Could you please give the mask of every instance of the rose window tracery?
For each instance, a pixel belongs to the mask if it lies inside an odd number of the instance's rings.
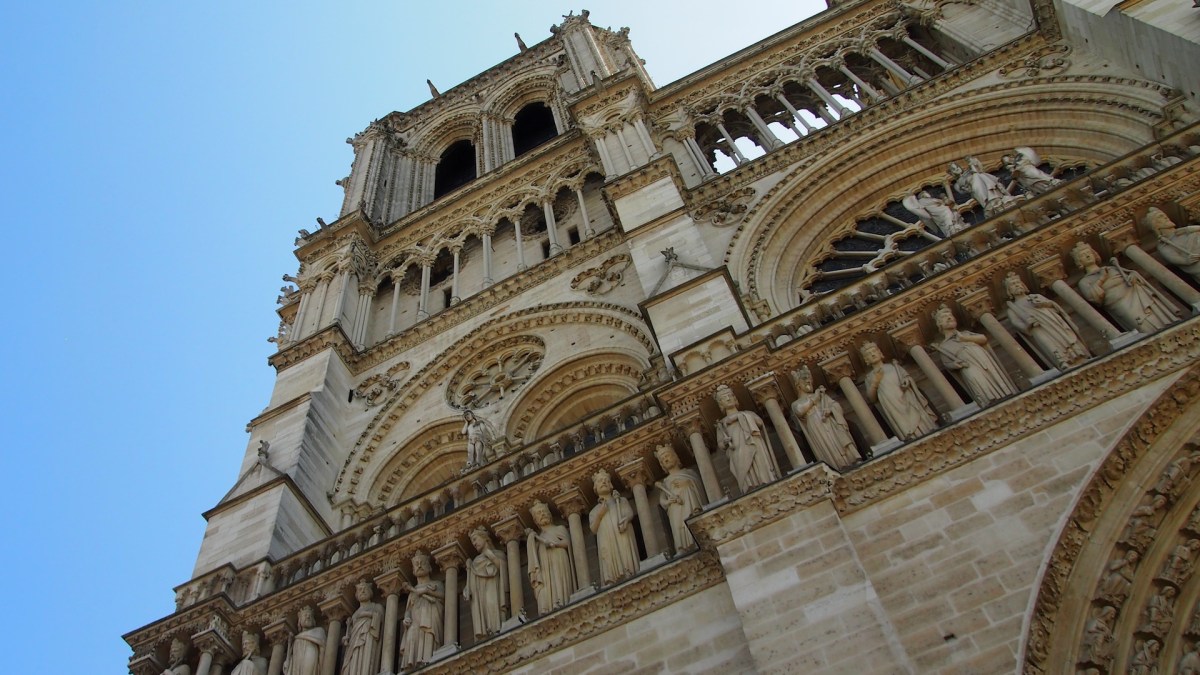
[[[953,233],[943,232],[906,206],[906,199],[914,204],[918,194],[925,203],[941,203],[961,216],[961,226],[970,227],[990,218],[970,192],[960,191],[949,173],[928,178],[908,194],[895,197],[882,207],[858,218],[852,227],[832,235],[813,260],[797,289],[801,300],[834,291],[940,240]],[[1073,179],[1087,170],[1083,161],[1040,162],[1038,168],[1065,182]],[[1024,199],[1028,191],[1013,177],[1009,168],[1000,162],[998,166],[985,167],[1014,196]]]
[[[545,352],[545,345],[540,339],[530,336],[522,336],[502,341],[485,355],[472,359],[451,378],[447,392],[448,404],[460,410],[474,410],[489,406],[504,399],[527,383],[542,364]]]

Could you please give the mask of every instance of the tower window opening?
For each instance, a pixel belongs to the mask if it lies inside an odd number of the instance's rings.
[[[579,231],[578,228],[572,227],[568,228],[567,232],[569,243],[572,245],[578,244],[580,241]]]
[[[552,112],[548,106],[540,102],[534,102],[524,107],[516,114],[512,128],[514,155],[519,156],[554,138],[558,133]]]
[[[456,142],[449,146],[442,154],[435,173],[434,200],[473,180],[477,177],[476,168],[476,154],[474,144],[469,140],[464,139]]]

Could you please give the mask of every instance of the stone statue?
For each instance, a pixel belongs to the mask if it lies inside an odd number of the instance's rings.
[[[567,528],[554,522],[548,506],[541,502],[536,502],[530,511],[538,530],[526,529],[528,569],[531,585],[537,601],[539,615],[543,615],[568,603],[571,595],[577,588]]]
[[[1155,639],[1138,641],[1130,663],[1129,675],[1157,675],[1159,671],[1157,665],[1157,660],[1160,647],[1159,641]]]
[[[1080,663],[1092,663],[1098,665],[1106,665],[1111,661],[1113,646],[1112,626],[1116,616],[1116,610],[1110,606],[1102,606],[1094,610],[1092,618],[1085,624],[1084,637],[1080,657]]]
[[[243,659],[231,670],[231,675],[267,675],[268,660],[260,654],[260,639],[257,633],[249,631],[243,631],[242,640]]]
[[[1180,659],[1177,666],[1178,675],[1200,675],[1200,641],[1195,641],[1190,643],[1190,648],[1186,649]]]
[[[1151,597],[1147,605],[1145,622],[1138,630],[1142,632],[1153,634],[1161,637],[1166,634],[1174,620],[1174,606],[1176,590],[1173,586],[1165,585],[1156,594]]]
[[[1076,264],[1084,271],[1084,275],[1076,284],[1081,295],[1092,303],[1102,306],[1127,330],[1137,330],[1143,333],[1154,332],[1176,321],[1178,317],[1172,305],[1137,272],[1122,268],[1114,257],[1110,261],[1111,265],[1102,267],[1098,264],[1099,256],[1091,246],[1081,241],[1071,250],[1071,255]]]
[[[934,345],[945,367],[957,373],[975,401],[983,406],[1019,392],[990,348],[986,337],[980,334],[958,329],[956,318],[949,306],[942,304],[934,311],[934,319],[943,339],[941,343]]]
[[[730,469],[743,493],[779,478],[780,472],[767,440],[765,427],[761,418],[755,412],[739,411],[735,394],[727,385],[720,385],[716,391],[715,398],[723,414],[716,427],[716,433],[718,449],[725,451],[729,459]]]
[[[1163,260],[1175,266],[1200,282],[1200,226],[1177,227],[1168,215],[1157,207],[1150,207],[1143,219],[1143,223],[1155,233],[1158,241],[1156,249]]]
[[[1019,275],[1011,271],[1005,278],[1004,284],[1009,300],[1007,304],[1009,321],[1018,332],[1025,336],[1044,359],[1060,370],[1065,370],[1081,363],[1092,356],[1079,337],[1077,328],[1062,308],[1055,302],[1039,294],[1031,294]]]
[[[472,411],[468,410],[463,413],[464,423],[461,433],[467,438],[467,470],[485,464],[491,456],[491,447],[493,435],[491,425],[485,420],[477,416]]]
[[[791,410],[801,431],[817,458],[838,469],[844,469],[862,460],[845,420],[841,405],[827,394],[823,385],[814,389],[812,374],[806,365],[793,373],[793,380],[799,392],[798,398],[791,404]]]
[[[505,555],[496,548],[487,530],[481,526],[470,532],[469,539],[479,553],[466,564],[467,575],[462,597],[470,603],[472,622],[476,639],[500,632],[504,617],[504,609],[507,605],[508,589],[507,561]]]
[[[1025,147],[1016,147],[1011,155],[1005,155],[1002,159],[1002,163],[1009,168],[1013,179],[1031,196],[1038,196],[1051,190],[1061,182],[1037,167],[1042,162],[1033,148]]]
[[[163,675],[191,675],[191,668],[186,662],[188,645],[179,638],[174,638],[169,648],[168,661],[168,667],[163,671]]]
[[[400,645],[401,667],[406,669],[432,661],[433,652],[442,646],[443,637],[445,593],[443,583],[431,578],[432,568],[429,556],[419,550],[411,559],[416,584],[404,583],[402,587],[408,594],[402,625],[404,630]]]
[[[359,603],[358,607],[348,620],[348,629],[343,641],[344,648],[341,675],[377,675],[380,664],[380,642],[384,613],[382,605],[372,601],[373,593],[371,583],[363,580],[356,587],[355,596]]]
[[[1117,604],[1122,603],[1129,593],[1140,557],[1136,550],[1127,550],[1124,555],[1113,560],[1107,565],[1106,574],[1101,583],[1100,588],[1101,597],[1112,601]]]
[[[666,511],[676,553],[696,547],[695,539],[686,525],[686,519],[700,512],[703,507],[701,479],[695,471],[683,468],[677,454],[669,445],[657,445],[655,455],[660,465],[667,475],[663,480],[655,483],[658,493],[658,505]]]
[[[589,512],[589,527],[596,537],[601,580],[606,586],[633,575],[638,571],[640,557],[638,551],[635,532],[630,526],[635,514],[628,500],[613,488],[609,474],[603,468],[593,475],[593,487],[597,497],[597,503]]]
[[[949,171],[954,183],[954,189],[962,193],[971,194],[979,206],[983,208],[985,216],[989,217],[1009,207],[1018,200],[1007,192],[996,177],[984,171],[981,163],[974,157],[966,158],[967,167],[965,170],[956,163],[949,164]]]
[[[865,364],[870,368],[865,381],[868,399],[877,404],[894,433],[903,440],[911,440],[936,429],[936,418],[929,404],[905,369],[898,364],[885,362],[881,350],[874,342],[865,342],[859,350]]]
[[[314,609],[310,606],[303,606],[298,613],[298,623],[300,631],[293,639],[291,651],[288,655],[282,671],[287,675],[319,675],[321,662],[321,654],[326,641],[326,630],[317,624]]]
[[[925,226],[944,236],[950,236],[969,227],[958,211],[953,201],[932,196],[928,191],[923,190],[915,195],[908,195],[902,201],[903,206],[910,212],[917,216]]]
[[[1157,519],[1157,513],[1165,507],[1167,503],[1166,497],[1157,494],[1149,504],[1142,504],[1134,509],[1119,541],[1142,554],[1158,533],[1154,523]]]
[[[1186,542],[1178,545],[1174,548],[1167,561],[1162,577],[1167,580],[1181,586],[1192,574],[1197,554],[1200,550],[1200,539],[1191,539]]]

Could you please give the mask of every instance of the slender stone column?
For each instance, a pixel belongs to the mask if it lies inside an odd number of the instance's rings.
[[[528,267],[525,260],[525,256],[523,234],[519,218],[513,225],[517,258],[517,272],[524,272]]]
[[[492,265],[492,240],[491,233],[484,233],[482,236],[482,244],[484,264],[484,276],[482,284],[484,289],[494,284]]]
[[[888,333],[896,342],[903,345],[907,350],[910,356],[934,388],[950,407],[952,412],[968,405],[957,392],[947,378],[924,349],[922,336],[919,325],[916,321],[909,321]]]
[[[505,628],[509,628],[518,623],[513,619],[518,619],[524,609],[523,582],[521,574],[521,544],[528,526],[520,515],[516,513],[510,513],[492,526],[492,530],[501,541],[505,543],[507,558],[507,566],[509,593],[509,620]]]
[[[192,636],[192,642],[201,653],[196,675],[219,675],[222,664],[235,658],[236,654],[232,646],[225,637],[228,627],[219,617],[214,617],[215,626],[211,626]]]
[[[454,542],[431,552],[439,567],[444,570],[445,580],[444,641],[444,647],[458,648],[459,570],[464,566],[464,562],[467,556],[465,551],[459,543]]]
[[[428,318],[430,315],[428,308],[431,274],[431,269],[432,261],[423,261],[421,265],[421,285],[417,317],[418,321]]]
[[[694,136],[687,136],[684,140],[685,144],[690,151],[702,177],[711,177],[716,173],[712,166],[706,161],[703,150],[700,147]]]
[[[395,270],[391,276],[393,291],[390,308],[389,328],[387,332],[387,336],[394,335],[397,330],[396,319],[397,321],[399,299],[401,294],[400,286],[404,275]]]
[[[643,120],[639,117],[633,119],[633,125],[642,142],[648,156],[652,158],[658,154],[657,148],[655,147],[646,127]]]
[[[336,293],[334,307],[331,318],[331,323],[341,324],[344,308],[345,300],[349,286],[351,273],[347,268],[339,274],[341,281],[339,285],[339,289]]]
[[[396,673],[397,640],[400,617],[400,593],[404,583],[408,581],[400,569],[391,569],[374,578],[375,582],[385,596],[385,612],[383,628],[381,668],[382,673]]]
[[[461,247],[455,246],[452,250],[453,260],[452,283],[450,304],[453,305],[461,302],[459,280]]]
[[[949,62],[911,38],[910,36],[906,35],[900,39],[904,43],[925,56],[932,61],[944,69],[948,70],[954,66]]]
[[[718,122],[716,126],[726,141],[732,155],[731,159],[738,165],[748,161],[735,144],[735,140],[722,122]]]
[[[810,125],[799,113],[798,111],[782,93],[776,94],[776,97],[788,110],[794,120],[799,121],[804,128],[806,135],[815,131],[815,128]]]
[[[295,627],[290,618],[284,617],[266,626],[264,630],[264,635],[271,644],[271,653],[269,658],[267,675],[281,675],[289,641],[296,631]]]
[[[680,425],[687,430],[689,443],[697,464],[706,495],[706,504],[710,504],[720,500],[724,497],[724,493],[719,482],[711,457],[710,453],[703,436],[703,420],[698,409],[693,411],[688,417],[679,421]]]
[[[1149,276],[1154,279],[1194,310],[1200,309],[1200,292],[1154,257],[1137,245],[1137,237],[1135,227],[1132,223],[1113,231],[1105,232],[1102,236],[1110,245],[1113,250],[1122,250],[1129,259]]]
[[[361,350],[365,347],[371,301],[375,290],[370,283],[360,281],[358,289],[359,293],[353,331],[351,339],[357,348]]]
[[[808,464],[803,455],[780,404],[782,397],[779,385],[773,371],[765,374],[747,383],[747,387],[756,401],[765,409],[782,444],[793,469],[798,469]]]
[[[1031,356],[1003,326],[992,312],[992,303],[987,289],[979,289],[960,297],[958,302],[972,317],[979,321],[984,329],[1005,353],[1009,355],[1030,381],[1035,383],[1041,379],[1047,371]]]
[[[876,101],[884,100],[886,96],[874,88],[856,74],[844,64],[839,65],[839,70],[858,86],[863,92]]]
[[[824,103],[836,114],[838,119],[845,117],[850,111],[842,104],[827,90],[817,81],[815,77],[810,76],[805,81],[806,85],[821,98]]]
[[[197,668],[196,675],[211,675],[211,668],[213,664],[214,654],[210,651],[205,650],[201,652],[201,654]]]
[[[326,642],[322,655],[321,675],[335,675],[337,664],[338,651],[341,641],[344,622],[352,613],[351,603],[342,591],[318,604],[324,616],[328,619]]]
[[[911,85],[919,84],[922,81],[920,77],[910,73],[901,66],[878,50],[873,46],[867,51],[867,55],[881,65]]]
[[[300,305],[298,309],[294,323],[293,333],[291,341],[294,342],[299,341],[304,335],[305,322],[308,320],[308,310],[312,302],[312,294],[316,287],[316,283],[312,281],[306,281],[299,284],[301,295]]]
[[[549,242],[549,248],[550,256],[560,253],[563,249],[559,241],[556,220],[553,211],[552,199],[543,203],[543,210],[546,223]]]
[[[766,123],[759,114],[753,107],[748,106],[745,110],[747,116],[758,131],[764,142],[769,150],[775,150],[782,146],[782,143],[769,128]]]
[[[1124,333],[1110,322],[1093,306],[1064,281],[1065,274],[1063,270],[1061,261],[1056,255],[1037,262],[1028,268],[1042,287],[1048,287],[1086,323],[1096,330],[1116,348],[1133,335]]]
[[[633,494],[639,525],[645,545],[647,558],[652,558],[664,552],[665,548],[655,515],[650,506],[647,493],[647,485],[652,482],[652,475],[645,459],[639,457],[615,469],[617,474],[625,484],[629,486]]]
[[[552,499],[559,510],[567,515],[573,555],[579,589],[583,590],[591,587],[590,569],[588,564],[586,543],[583,525],[581,519],[581,514],[588,509],[589,505],[585,496],[577,487],[571,486]]]
[[[857,387],[852,379],[853,371],[849,355],[844,351],[832,358],[818,365],[821,369],[831,377],[836,380],[844,396],[856,415],[860,427],[873,447],[886,443],[889,439],[878,422],[866,400]]]
[[[586,204],[584,195],[581,189],[574,189],[580,211],[583,225],[580,231],[581,241],[585,240],[590,237],[594,236],[596,233],[591,224]]]
[[[623,154],[630,169],[634,168],[636,164],[629,150],[629,146],[623,130],[623,125],[616,126],[615,131]]]
[[[606,145],[605,135],[598,130],[591,138],[596,147],[605,170],[606,177],[612,177],[616,175],[616,171]]]

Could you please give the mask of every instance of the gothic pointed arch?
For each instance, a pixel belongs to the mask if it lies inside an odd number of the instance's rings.
[[[1194,367],[1174,382],[1143,414],[1106,455],[1082,491],[1045,564],[1022,645],[1025,672],[1124,672],[1136,665],[1150,665],[1162,672],[1173,672],[1183,652],[1200,638],[1200,576],[1193,570],[1200,554],[1200,368]]]

